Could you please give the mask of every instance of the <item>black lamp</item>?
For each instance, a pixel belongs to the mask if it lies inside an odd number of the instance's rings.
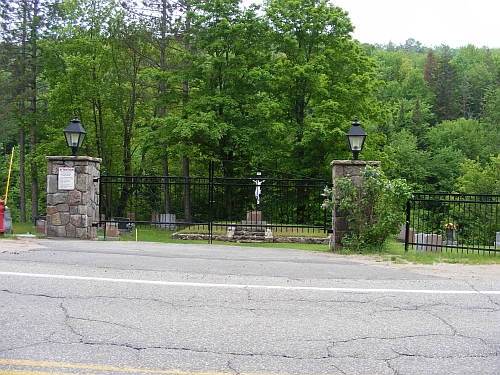
[[[353,160],[358,160],[358,154],[362,151],[367,134],[363,130],[360,123],[359,123],[357,117],[352,124],[351,128],[346,136],[348,141],[350,151],[353,153]]]
[[[63,132],[64,132],[67,144],[72,150],[72,156],[76,156],[77,149],[81,147],[84,141],[86,134],[86,132],[83,127],[79,121],[77,116],[75,115],[74,119],[70,123]]]

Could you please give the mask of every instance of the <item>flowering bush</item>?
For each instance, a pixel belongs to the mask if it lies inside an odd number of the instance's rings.
[[[132,231],[135,227],[135,223],[129,222],[126,225],[126,227],[128,231]]]
[[[404,179],[388,180],[379,169],[367,165],[365,170],[361,172],[360,184],[354,184],[350,176],[336,179],[333,189],[325,188],[323,195],[325,199],[322,205],[323,209],[328,209],[346,212],[350,233],[342,239],[343,246],[359,251],[365,248],[381,248],[390,235],[399,233],[400,225],[405,222],[405,203],[412,195],[409,187]]]

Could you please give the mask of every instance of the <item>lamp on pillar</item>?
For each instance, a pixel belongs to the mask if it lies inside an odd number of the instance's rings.
[[[348,141],[350,151],[353,153],[353,160],[358,160],[358,154],[362,151],[367,134],[363,130],[360,123],[359,123],[357,117],[352,124],[351,128],[346,136]]]
[[[79,121],[77,116],[75,115],[74,119],[70,123],[63,132],[64,132],[67,144],[71,148],[72,152],[72,156],[76,156],[77,151],[82,145],[86,136],[86,132],[83,127]]]

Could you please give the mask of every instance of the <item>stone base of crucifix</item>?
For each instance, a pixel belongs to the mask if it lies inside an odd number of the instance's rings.
[[[262,211],[256,210],[252,210],[254,211],[248,211],[247,214],[247,220],[246,218],[247,223],[251,223],[258,224],[262,223]]]
[[[259,210],[254,210],[252,211],[247,211],[246,221],[242,221],[240,225],[228,228],[227,237],[234,242],[273,242],[273,235],[272,228],[264,221],[262,221],[262,212]]]

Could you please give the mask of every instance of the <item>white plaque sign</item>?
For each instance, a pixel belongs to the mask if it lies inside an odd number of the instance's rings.
[[[75,172],[74,168],[70,167],[61,167],[60,169],[59,167],[58,180],[58,189],[61,190],[74,190],[75,188]]]

